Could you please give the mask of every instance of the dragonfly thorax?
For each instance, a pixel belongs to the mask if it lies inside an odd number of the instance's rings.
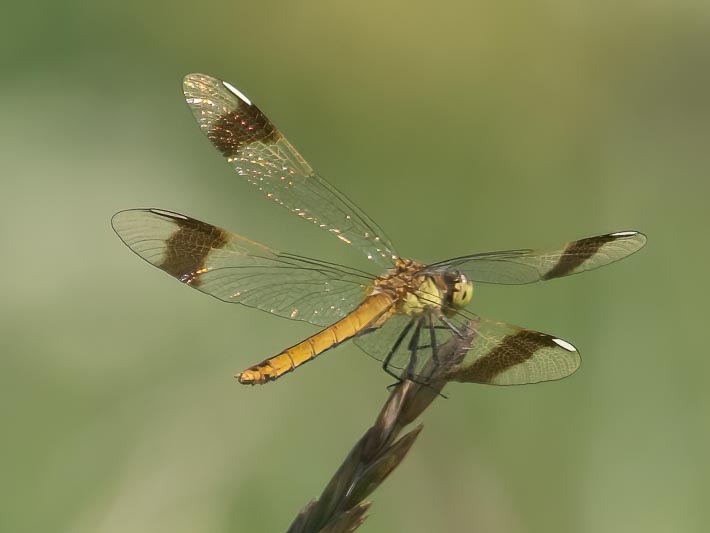
[[[458,309],[466,306],[471,300],[473,289],[472,283],[462,272],[452,269],[439,272],[427,272],[425,265],[415,261],[398,258],[394,270],[385,276],[376,279],[373,293],[382,292],[388,293],[396,303],[397,312],[410,315],[415,315],[432,308],[443,309]]]

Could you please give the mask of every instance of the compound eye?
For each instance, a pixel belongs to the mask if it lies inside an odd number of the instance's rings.
[[[472,300],[473,286],[472,282],[461,276],[460,280],[453,284],[452,301],[453,306],[460,308],[464,307]]]

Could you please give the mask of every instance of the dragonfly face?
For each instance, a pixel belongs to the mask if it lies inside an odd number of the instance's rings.
[[[471,301],[473,294],[473,282],[469,280],[465,273],[454,269],[445,272],[444,278],[447,284],[447,296],[448,294],[447,306],[456,310],[465,308]]]
[[[228,83],[202,74],[189,74],[183,82],[185,98],[201,130],[245,182],[267,198],[361,252],[384,274],[377,274],[274,250],[215,226],[174,212],[154,209],[137,209],[118,212],[111,221],[118,236],[139,256],[184,283],[225,302],[238,303],[290,319],[302,320],[326,329],[238,374],[240,383],[260,384],[272,381],[348,339],[381,362],[388,373],[426,382],[425,368],[435,367],[449,380],[505,385],[561,379],[575,371],[580,363],[578,351],[568,342],[547,334],[481,318],[465,309],[471,300],[474,283],[524,284],[580,273],[617,261],[639,250],[646,242],[645,235],[631,230],[576,240],[548,250],[523,249],[467,255],[428,265],[400,257],[384,232],[358,207],[318,175],[270,121],[244,94]],[[441,361],[440,348],[454,341],[467,356],[454,362]]]

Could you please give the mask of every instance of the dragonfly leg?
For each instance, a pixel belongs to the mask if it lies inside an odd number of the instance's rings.
[[[446,317],[442,315],[439,318],[441,321],[446,327],[448,329],[458,336],[461,340],[465,337],[463,335],[455,325]]]
[[[422,324],[422,319],[417,320],[417,324],[412,337],[408,345],[408,349],[410,352],[410,358],[405,370],[408,379],[416,382],[414,379],[415,374],[417,354],[419,347],[419,343]]]
[[[396,377],[397,381],[393,383],[392,383],[386,387],[388,391],[390,391],[402,383],[403,379],[399,377]],[[393,375],[395,375],[394,374],[388,371],[388,374]]]
[[[437,340],[436,337],[436,333],[433,316],[429,315],[428,322],[428,326],[430,341],[430,347],[432,351],[432,359],[434,363],[438,366],[439,365]]]
[[[393,377],[396,381],[396,382],[389,385],[386,387],[389,389],[399,384],[403,379],[398,375],[390,369],[388,365],[383,365],[383,370],[389,375]]]
[[[385,358],[382,365],[383,370],[388,374],[392,376],[399,381],[401,381],[400,377],[389,369],[389,365],[390,361],[393,356],[397,351],[399,347],[411,329],[413,325],[413,321],[410,321],[403,329]]]

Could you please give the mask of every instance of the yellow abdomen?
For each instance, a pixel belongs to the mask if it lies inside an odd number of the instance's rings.
[[[272,357],[239,373],[237,377],[241,384],[263,384],[276,379],[282,375],[311,360],[323,352],[351,338],[361,331],[366,327],[378,327],[384,320],[377,318],[392,312],[387,309],[392,307],[393,300],[387,293],[379,292],[366,297],[362,304],[342,319],[316,334]]]

